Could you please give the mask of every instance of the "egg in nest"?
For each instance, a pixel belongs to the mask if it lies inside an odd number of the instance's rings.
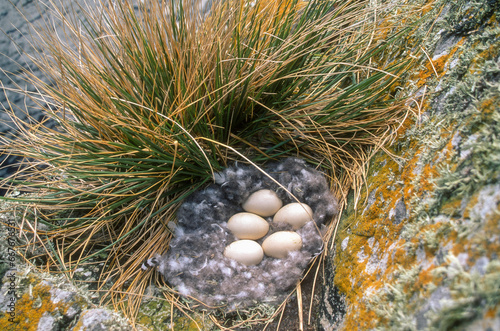
[[[177,214],[178,223],[168,252],[158,259],[158,268],[165,278],[180,294],[193,297],[210,306],[225,306],[230,310],[262,303],[281,303],[300,279],[311,258],[321,253],[323,247],[321,228],[338,212],[337,203],[330,191],[324,174],[306,165],[305,161],[295,158],[288,158],[281,162],[268,165],[265,171],[310,209],[295,205],[291,207],[303,213],[299,222],[273,221],[273,216],[288,205],[298,202],[281,187],[254,167],[236,164],[217,174],[215,183],[191,195],[180,207]],[[238,231],[246,228],[245,218],[256,223],[258,229],[248,237]],[[261,254],[258,245],[265,248],[284,246],[286,250],[273,254]],[[252,194],[266,189],[266,198],[256,202]],[[251,250],[251,254],[243,253],[243,260],[238,261],[238,250]],[[254,208],[261,204],[266,210],[257,215]],[[283,245],[279,241],[281,236],[290,242]],[[235,218],[238,213],[247,213]]]

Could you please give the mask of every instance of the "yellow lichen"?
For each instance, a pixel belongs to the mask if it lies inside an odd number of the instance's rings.
[[[456,45],[445,54],[433,60],[429,58],[425,65],[425,69],[418,73],[418,79],[416,84],[420,87],[426,84],[429,80],[433,78],[437,79],[441,77],[445,73],[446,65],[459,48],[464,42],[466,38],[462,38]]]
[[[64,307],[63,303],[54,304],[51,299],[50,286],[39,283],[33,287],[31,293],[24,293],[16,303],[16,315],[15,322],[8,321],[8,316],[4,316],[0,317],[0,329],[5,330],[19,330],[36,331],[41,317],[46,313],[50,313],[59,310],[63,313],[69,307]]]

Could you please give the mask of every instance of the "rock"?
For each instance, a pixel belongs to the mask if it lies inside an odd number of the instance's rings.
[[[55,318],[47,313],[44,313],[44,314],[40,319],[38,324],[37,331],[55,331],[59,330],[58,324]]]
[[[132,330],[133,328],[128,325],[117,323],[116,319],[110,311],[105,309],[97,308],[85,311],[81,316],[77,324],[73,330],[76,331],[105,331],[112,330],[119,331]]]
[[[27,83],[22,71],[26,70],[48,84],[49,80],[45,75],[42,70],[33,63],[31,56],[39,52],[38,56],[43,55],[43,49],[35,48],[32,42],[32,38],[37,39],[36,33],[44,24],[44,18],[50,18],[49,9],[39,1],[12,0],[14,1],[0,1],[0,125],[0,133],[7,134],[14,131],[15,124],[6,111],[12,111],[23,121],[27,120],[29,114],[34,120],[39,121],[43,119],[44,115],[41,108],[45,104],[38,105],[39,101],[35,101],[21,91],[26,91],[32,95],[38,91],[33,85]],[[16,171],[17,167],[12,164],[18,161],[15,157],[0,155],[0,164],[8,166],[0,170],[0,178],[6,177]],[[78,14],[79,10],[75,0],[63,0],[59,3],[66,9],[73,7]],[[64,36],[63,32],[58,28],[58,36]],[[47,124],[53,128],[56,124],[52,121]],[[4,195],[5,191],[0,191],[0,195]]]
[[[133,330],[123,316],[106,308],[88,308],[94,305],[86,289],[76,287],[69,282],[67,278],[38,272],[17,262],[17,271],[9,270],[2,280],[2,288],[0,294],[0,330],[30,330],[37,325],[37,330],[44,331],[73,330],[72,326],[79,327],[74,330]]]
[[[443,7],[439,20],[433,24],[430,39],[423,47],[429,54],[409,73],[403,90],[421,106],[416,117],[410,118],[404,123],[394,144],[388,149],[392,155],[380,152],[371,161],[365,189],[358,201],[367,201],[356,209],[350,200],[340,222],[339,229],[326,263],[331,268],[324,287],[319,322],[322,330],[357,330],[362,329],[395,330],[413,329],[420,330],[485,330],[498,328],[500,312],[499,210],[500,200],[500,70],[499,24],[500,4],[486,0],[477,2],[461,1],[436,1],[431,5],[436,13]],[[424,23],[412,33],[429,32],[430,24]]]

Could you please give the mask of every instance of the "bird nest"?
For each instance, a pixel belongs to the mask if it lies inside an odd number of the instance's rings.
[[[263,173],[254,167],[237,164],[218,174],[216,183],[193,194],[181,205],[177,213],[178,221],[169,251],[159,259],[159,269],[169,283],[182,295],[196,298],[211,306],[223,306],[230,310],[243,308],[262,303],[276,303],[283,302],[301,278],[305,269],[313,257],[321,253],[323,248],[322,233],[325,223],[337,213],[337,201],[331,193],[325,177],[322,173],[307,166],[304,161],[294,158],[289,158],[279,163],[270,164]],[[235,214],[244,211],[242,205],[250,194],[263,189],[274,190],[284,205],[298,201],[309,205],[313,212],[312,219],[299,229],[294,230],[290,224],[273,222],[271,217],[264,218],[269,222],[269,231],[263,238],[256,240],[260,244],[271,235],[279,231],[295,231],[302,238],[302,249],[288,253],[284,258],[274,258],[266,255],[260,263],[248,266],[228,258],[224,254],[225,247],[238,239],[227,227],[227,221]]]

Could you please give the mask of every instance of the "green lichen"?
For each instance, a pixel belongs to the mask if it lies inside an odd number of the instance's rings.
[[[167,300],[156,295],[151,296],[146,295],[139,309],[136,319],[136,323],[152,331],[173,330],[210,330],[214,329],[213,323],[208,317],[202,313],[192,311],[184,312],[177,308],[172,300]]]
[[[484,275],[477,272],[469,272],[465,270],[455,256],[450,254],[447,258],[446,265],[435,269],[435,274],[446,276],[446,282],[450,290],[451,298],[442,304],[444,307],[436,312],[432,312],[428,315],[431,321],[431,329],[436,330],[449,330],[454,327],[466,324],[478,318],[484,318],[488,311],[497,309],[500,301],[500,261],[492,261],[487,265]],[[500,311],[496,312],[500,315]]]

